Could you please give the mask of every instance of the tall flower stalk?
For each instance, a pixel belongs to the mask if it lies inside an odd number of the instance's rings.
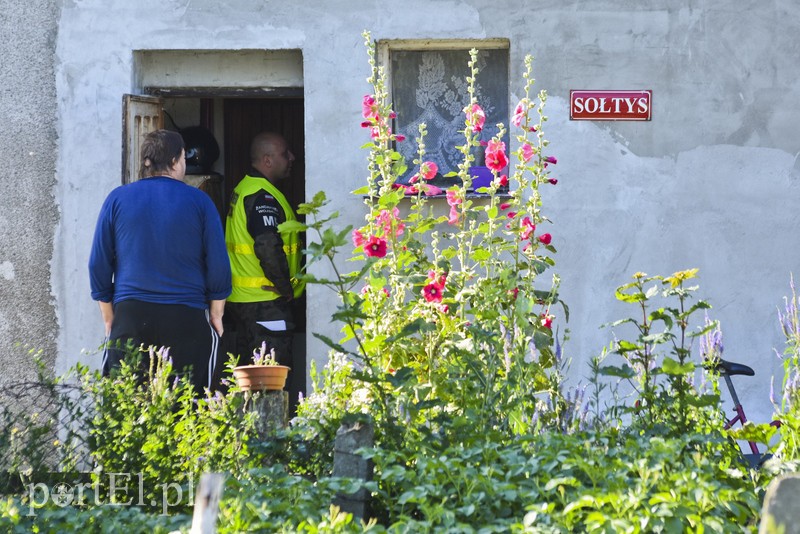
[[[520,433],[531,431],[531,422],[552,420],[545,407],[559,405],[561,375],[554,346],[558,277],[538,287],[539,276],[555,264],[551,234],[536,232],[549,222],[541,212],[542,198],[538,186],[557,182],[548,175],[557,158],[545,155],[547,143],[542,131],[546,93],[540,92],[536,103],[532,97],[532,58],[526,58],[524,97],[516,108],[513,122],[520,148],[510,155],[502,139],[506,131],[502,122],[486,149],[486,163],[493,173],[492,183],[473,194],[469,171],[486,117],[476,96],[477,50],[470,50],[467,98],[464,110],[464,144],[455,148],[465,156],[456,171],[443,175],[451,184],[443,189],[429,182],[440,171],[437,162],[425,159],[426,125],[420,125],[410,183],[400,185],[397,180],[408,169],[395,144],[407,141],[392,130],[396,116],[389,102],[384,70],[376,61],[375,47],[368,32],[364,34],[371,72],[367,79],[372,91],[362,98],[362,126],[368,133],[367,184],[353,193],[365,197],[365,223],[358,228],[335,231],[327,226],[337,215],[323,216],[326,198],[321,192],[297,211],[306,215],[307,223],[291,223],[292,229],[310,231],[308,265],[325,258],[332,266],[335,277],[326,281],[305,274],[306,281],[325,284],[337,292],[341,301],[334,318],[342,321],[344,336],[338,343],[318,335],[336,351],[347,353],[360,364],[356,377],[372,385],[379,413],[422,424],[430,431],[438,415],[466,416],[474,425]],[[352,259],[363,263],[360,270],[345,274],[339,270],[335,257],[347,244],[348,233],[354,245]],[[444,206],[450,209],[446,216],[439,213]],[[517,159],[511,171],[509,157]]]

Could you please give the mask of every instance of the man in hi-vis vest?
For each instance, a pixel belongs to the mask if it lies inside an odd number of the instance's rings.
[[[294,157],[282,135],[270,132],[264,132],[257,135],[252,142],[250,152],[252,168],[236,187],[232,195],[227,220],[225,236],[232,270],[232,291],[225,309],[236,331],[236,342],[232,352],[241,356],[239,364],[251,363],[253,351],[266,341],[267,351],[274,348],[279,363],[292,367],[292,337],[295,326],[292,310],[292,300],[301,295],[304,288],[295,278],[300,268],[301,253],[298,234],[294,232],[281,234],[277,226],[287,220],[295,220],[294,211],[276,185],[279,181],[289,177]]]

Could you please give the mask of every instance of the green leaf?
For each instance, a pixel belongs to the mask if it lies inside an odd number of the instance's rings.
[[[634,369],[627,365],[624,365],[620,367],[612,366],[601,366],[598,370],[601,375],[608,376],[613,376],[626,379],[630,379],[636,376]]]
[[[308,226],[300,221],[294,220],[289,220],[282,223],[278,225],[278,232],[282,233],[303,232],[307,230]]]
[[[664,357],[661,367],[663,373],[674,376],[687,375],[692,373],[696,367],[693,362],[688,362],[681,364],[677,361],[669,357]]]

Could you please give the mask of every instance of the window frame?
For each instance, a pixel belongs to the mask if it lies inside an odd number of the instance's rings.
[[[473,48],[480,50],[505,50],[508,55],[508,65],[506,73],[506,99],[508,106],[502,115],[509,139],[508,127],[511,115],[511,47],[509,38],[472,38],[454,39],[376,39],[376,58],[378,66],[383,68],[385,75],[387,94],[393,97],[393,86],[392,53],[396,51],[408,52],[425,51],[463,51],[467,53]],[[468,196],[482,197],[487,195],[470,190]],[[508,194],[508,188],[504,187],[498,194],[504,195]],[[393,124],[393,131],[397,125]]]

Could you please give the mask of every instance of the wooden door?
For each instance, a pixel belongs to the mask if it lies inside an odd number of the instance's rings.
[[[123,98],[122,167],[122,183],[126,184],[138,180],[140,176],[140,149],[145,136],[152,131],[163,128],[164,123],[163,104],[162,99],[158,97],[125,94]]]

